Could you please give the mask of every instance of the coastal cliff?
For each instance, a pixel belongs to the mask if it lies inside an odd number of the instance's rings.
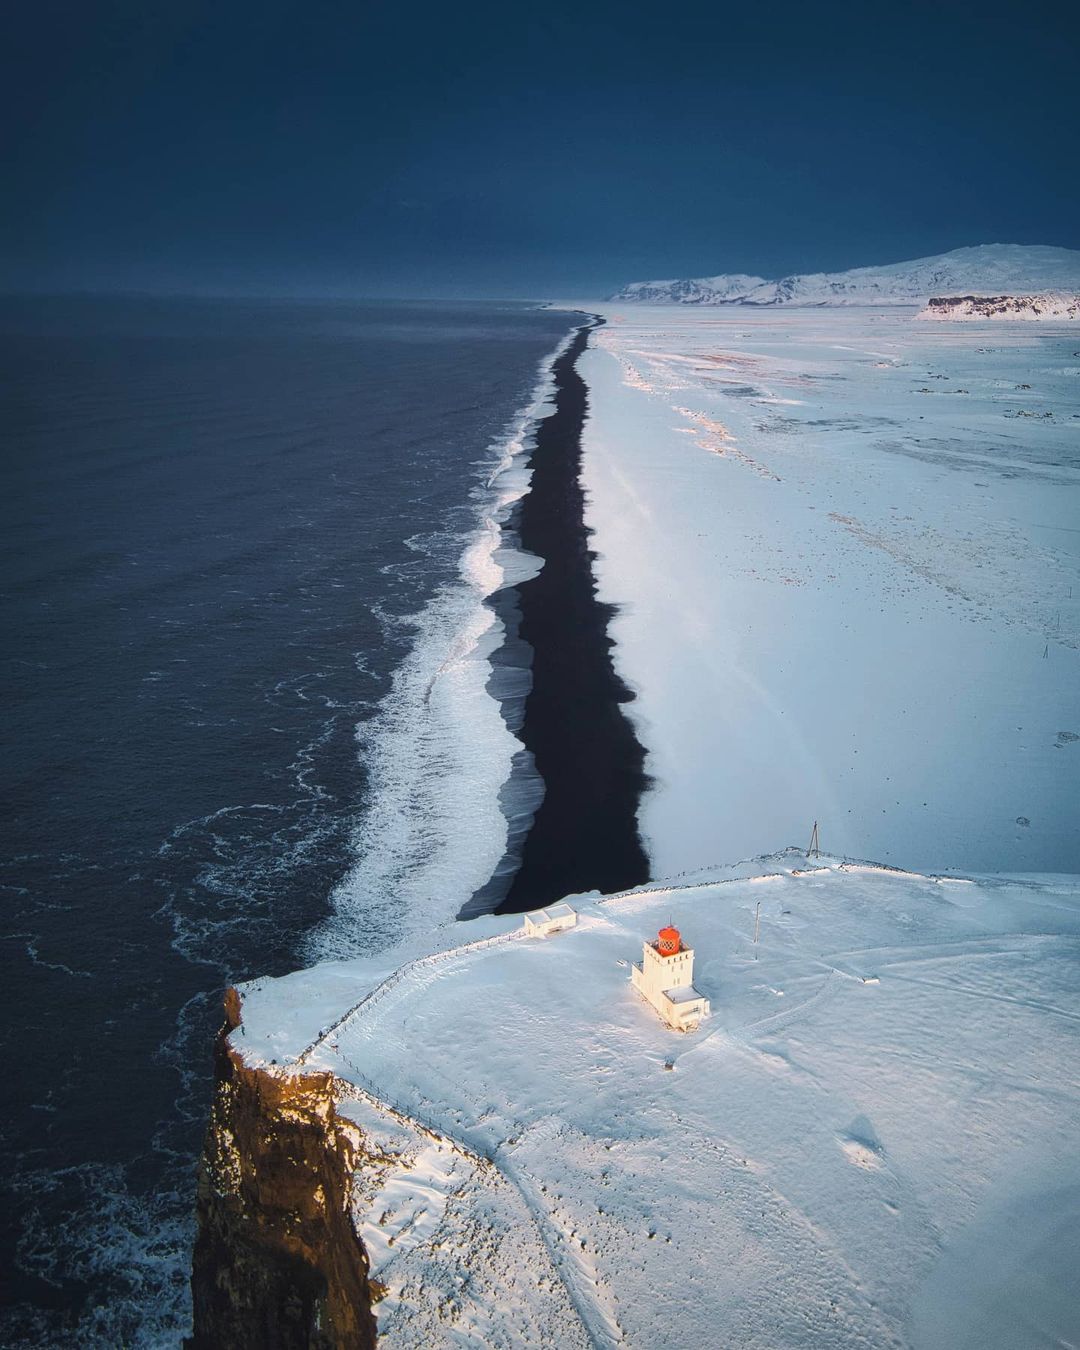
[[[1080,293],[1045,292],[1036,294],[943,296],[930,298],[917,317],[921,319],[957,320],[978,319],[1080,319]]]
[[[362,1154],[360,1130],[336,1114],[331,1073],[285,1074],[247,1066],[227,1038],[240,1023],[240,996],[231,988],[225,999],[226,1020],[216,1047],[215,1097],[198,1180],[198,1231],[192,1274],[194,1329],[187,1350],[367,1350],[375,1345],[376,1331],[368,1279],[368,1259],[349,1218],[349,1199],[353,1172]]]

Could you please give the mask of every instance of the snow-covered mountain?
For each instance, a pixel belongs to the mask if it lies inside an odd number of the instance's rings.
[[[1002,296],[1012,294],[1080,290],[1080,251],[1048,246],[993,244],[958,249],[932,257],[882,266],[858,268],[838,273],[797,274],[774,281],[738,274],[684,280],[643,282],[628,285],[610,298],[616,301],[662,304],[835,306],[926,303],[933,296]]]
[[[737,302],[749,293],[771,284],[764,278],[743,274],[732,274],[700,279],[643,282],[630,284],[612,298],[647,303],[715,304]]]
[[[1080,320],[1080,293],[1048,292],[1034,295],[972,296],[932,297],[916,317],[921,319],[944,320],[1014,319],[1032,320],[1051,319]]]

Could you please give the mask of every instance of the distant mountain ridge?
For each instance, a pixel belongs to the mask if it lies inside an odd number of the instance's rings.
[[[924,304],[932,297],[961,295],[986,296],[1080,290],[1080,251],[1041,245],[987,244],[953,250],[941,255],[877,267],[864,267],[836,273],[795,274],[776,281],[737,273],[703,278],[632,283],[610,297],[614,301],[654,304],[672,304],[774,306],[818,306]]]

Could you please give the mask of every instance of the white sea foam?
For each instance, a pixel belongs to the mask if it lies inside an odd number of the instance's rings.
[[[452,921],[470,897],[491,877],[507,849],[508,821],[536,808],[535,782],[507,791],[510,781],[535,779],[531,761],[511,729],[528,687],[527,671],[494,670],[490,659],[503,643],[504,625],[487,601],[495,592],[535,572],[538,560],[507,544],[504,528],[516,502],[527,492],[531,475],[527,463],[536,428],[554,389],[553,362],[572,340],[572,332],[542,361],[534,394],[490,452],[494,465],[473,493],[478,522],[462,548],[458,579],[442,587],[418,615],[389,620],[414,631],[413,643],[376,715],[358,726],[359,753],[368,777],[366,801],[354,832],[355,864],[331,897],[332,914],[307,939],[305,956],[316,961],[383,949],[418,932]]]
[[[91,1350],[107,1350],[120,1345],[156,1350],[177,1346],[190,1329],[190,1254],[194,1227],[187,1168],[152,1192],[136,1187],[123,1166],[88,1163],[56,1170],[23,1171],[19,1158],[13,1180],[14,1192],[32,1198],[15,1258],[18,1268],[54,1285],[74,1279],[103,1292],[83,1309],[74,1327],[50,1309],[21,1303],[0,1311],[0,1343],[11,1346],[57,1347],[76,1345]],[[51,1213],[60,1196],[76,1220],[58,1228]]]

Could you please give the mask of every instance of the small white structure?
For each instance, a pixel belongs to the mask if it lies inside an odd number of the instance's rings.
[[[577,913],[567,904],[562,903],[524,914],[524,929],[528,936],[546,936],[576,926],[578,919]]]
[[[677,1030],[690,1030],[697,1026],[710,1010],[709,1001],[693,988],[694,951],[683,944],[678,930],[673,927],[660,929],[658,939],[644,942],[642,963],[633,963],[631,976],[632,984],[668,1025]]]

